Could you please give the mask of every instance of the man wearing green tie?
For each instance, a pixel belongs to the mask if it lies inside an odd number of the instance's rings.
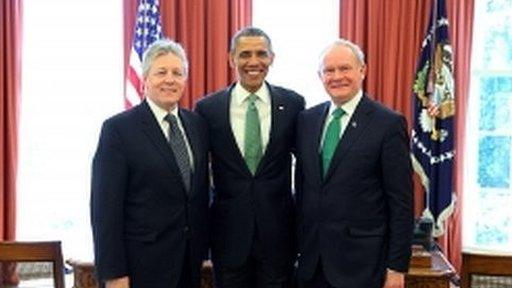
[[[297,274],[300,288],[404,288],[404,274],[408,269],[413,227],[412,172],[409,154],[409,144],[405,118],[371,99],[361,90],[366,71],[363,53],[358,46],[344,39],[339,39],[326,48],[321,58],[318,73],[330,100],[300,113],[297,124],[297,164],[295,180],[297,199],[299,257]]]
[[[213,200],[211,208],[212,256],[214,267],[216,286],[221,288],[288,287],[296,255],[294,213],[291,185],[291,158],[294,147],[296,117],[304,108],[304,98],[293,91],[264,82],[274,58],[271,41],[267,34],[258,28],[248,27],[236,33],[231,42],[230,57],[230,64],[236,70],[238,81],[226,89],[208,95],[197,104],[196,111],[206,119],[209,127],[211,161],[213,173]]]

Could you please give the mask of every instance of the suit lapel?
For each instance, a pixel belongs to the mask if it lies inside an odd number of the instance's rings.
[[[275,141],[276,135],[280,135],[281,131],[284,129],[285,121],[282,121],[281,117],[285,115],[287,107],[286,98],[275,90],[269,83],[265,83],[269,90],[270,99],[271,107],[271,121],[269,135],[269,140],[267,144],[266,148],[257,169],[256,174],[263,168],[272,157],[272,154],[277,148],[274,146],[279,144]]]
[[[314,111],[311,125],[312,127],[312,134],[306,133],[306,135],[312,135],[312,137],[308,137],[309,145],[305,146],[310,148],[308,149],[309,153],[309,163],[314,163],[313,168],[314,166],[314,175],[320,184],[323,178],[322,171],[321,150],[320,146],[324,124],[329,110],[330,102],[325,102]]]
[[[220,122],[223,130],[221,135],[226,135],[225,143],[226,153],[231,153],[236,156],[236,161],[239,166],[244,172],[245,174],[252,175],[252,174],[247,166],[242,152],[239,148],[234,135],[231,124],[230,116],[231,94],[235,84],[232,84],[228,89],[224,90],[223,94],[219,98],[219,109],[217,109],[217,115],[216,119],[220,119],[219,123]]]
[[[174,157],[173,152],[158,123],[150,109],[146,101],[143,101],[138,107],[140,118],[141,125],[143,132],[147,135],[150,140],[155,146],[157,151],[161,154],[163,158],[169,166],[170,170],[178,174],[176,175],[181,175],[178,166]],[[185,187],[183,181],[182,183],[183,187]]]
[[[197,130],[192,120],[188,114],[179,109],[178,114],[182,123],[183,127],[185,131],[186,137],[191,148],[194,167],[192,174],[190,193],[190,197],[193,197],[195,190],[195,182],[197,176],[198,176],[196,172],[199,166],[201,168],[201,162],[206,160],[202,159],[200,151],[200,135],[197,134]]]
[[[355,111],[346,127],[346,128],[338,144],[325,179],[329,179],[337,166],[348,152],[353,145],[361,135],[365,129],[368,124],[371,117],[372,108],[367,97],[363,96]]]

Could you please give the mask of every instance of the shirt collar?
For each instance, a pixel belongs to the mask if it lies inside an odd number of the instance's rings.
[[[240,83],[238,81],[233,89],[232,96],[233,97],[236,104],[240,106],[243,105],[244,101],[252,94],[255,94],[259,97],[257,98],[266,104],[270,102],[270,93],[268,88],[266,84],[264,82],[262,85],[256,92],[252,93],[246,90]]]
[[[350,117],[355,111],[357,106],[361,99],[363,95],[362,90],[358,90],[360,91],[351,99],[340,106],[338,107],[340,108],[344,111],[346,115]],[[333,114],[332,113],[338,106],[331,100],[329,111],[329,115]]]
[[[150,108],[158,122],[162,122],[167,114],[171,114],[178,118],[178,109],[176,104],[175,108],[170,111],[168,111],[164,109],[159,106],[148,97],[146,97],[146,100]]]

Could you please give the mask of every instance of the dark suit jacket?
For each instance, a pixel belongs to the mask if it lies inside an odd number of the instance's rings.
[[[212,255],[215,262],[231,267],[240,265],[249,255],[256,227],[263,246],[263,257],[273,263],[280,265],[293,262],[295,251],[293,201],[291,190],[291,154],[294,144],[296,118],[299,112],[304,109],[304,98],[291,90],[266,84],[270,91],[272,116],[269,141],[254,178],[246,165],[242,152],[238,148],[230,123],[230,103],[232,86],[225,90],[220,91],[206,97],[197,104],[196,110],[208,123],[210,134],[210,147],[214,185],[214,195],[212,207]]]
[[[198,115],[192,112],[179,109],[179,115],[193,153],[194,163],[191,190],[187,193],[171,149],[146,101],[132,109],[119,114],[104,122],[92,169],[91,217],[97,274],[101,281],[128,275],[133,287],[175,287],[183,267],[186,243],[188,242],[191,250],[190,261],[195,279],[199,279],[200,266],[207,249],[208,178],[207,157],[208,138],[206,125]]]
[[[412,173],[409,152],[409,141],[404,117],[363,96],[354,113],[337,147],[325,179],[323,180],[319,150],[324,124],[329,108],[329,102],[318,105],[301,113],[297,125],[297,170],[296,182],[298,209],[299,260],[298,277],[303,280],[310,279],[313,275],[318,261],[321,257],[326,278],[335,287],[365,288],[382,287],[382,279],[386,268],[401,271],[407,271],[410,258],[413,226]]]

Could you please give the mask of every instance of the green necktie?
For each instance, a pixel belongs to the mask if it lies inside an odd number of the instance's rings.
[[[323,174],[324,178],[327,173],[329,166],[339,141],[341,128],[340,119],[345,112],[340,108],[336,108],[332,113],[333,118],[329,123],[326,130],[324,139],[321,153],[322,161]]]
[[[246,162],[249,169],[253,175],[255,174],[260,160],[262,156],[262,145],[260,127],[260,123],[258,111],[255,103],[258,97],[254,94],[251,94],[248,98],[248,106],[246,114],[244,148],[245,146],[244,157]]]

